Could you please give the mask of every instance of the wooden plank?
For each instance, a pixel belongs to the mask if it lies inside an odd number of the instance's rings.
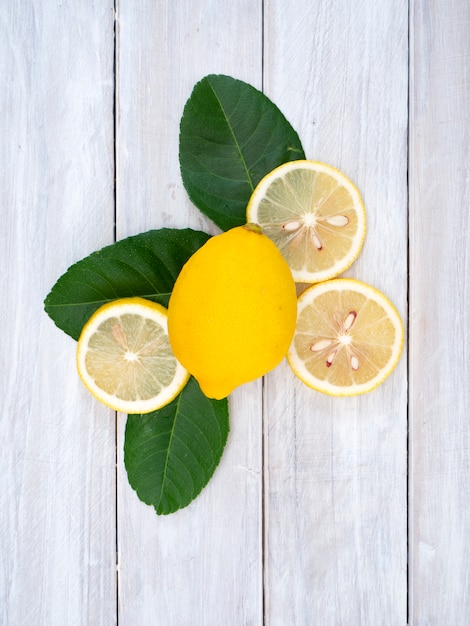
[[[141,503],[129,486],[123,465],[122,451],[124,436],[125,416],[119,417],[118,472],[119,619],[122,624],[173,624],[192,626],[262,624],[261,517],[261,385],[259,381],[235,392],[230,398],[231,432],[221,464],[207,487],[190,506],[168,517],[157,517],[153,509]],[[196,82],[208,73],[226,73],[261,87],[261,2],[246,0],[237,3],[168,1],[135,3],[129,0],[118,2],[117,113],[118,117],[117,138],[117,229],[119,238],[152,228],[169,227],[191,227],[213,233],[218,231],[190,203],[183,188],[179,171],[178,150],[179,123],[184,104]]]
[[[412,77],[410,99],[412,107],[410,177],[410,266],[411,280],[410,303],[410,421],[411,451],[410,494],[411,624],[466,625],[470,622],[470,559],[468,545],[470,530],[469,498],[470,434],[469,354],[470,336],[468,323],[470,262],[469,226],[470,176],[468,165],[470,146],[470,4],[462,0],[450,4],[436,1],[424,3],[412,2]]]
[[[357,398],[329,398],[306,388],[284,365],[267,378],[265,388],[265,546],[266,623],[272,625],[299,624],[405,624],[407,607],[407,430],[406,355],[392,376],[377,390]],[[378,3],[373,0],[310,3],[306,0],[288,4],[279,0],[265,2],[264,88],[298,131],[308,158],[327,162],[343,170],[362,191],[368,216],[368,233],[361,256],[346,274],[365,281],[389,295],[405,319],[407,287],[407,60],[408,2]]]
[[[42,624],[112,624],[115,620],[115,416],[95,403],[79,382],[75,369],[75,342],[58,330],[44,312],[42,301],[60,274],[72,263],[113,239],[113,3],[87,0],[79,3],[32,2],[20,1],[2,4],[0,11],[0,73],[3,85],[0,97],[0,250],[2,271],[0,322],[1,326],[0,395],[2,402],[0,425],[0,511],[0,622],[5,625]]]

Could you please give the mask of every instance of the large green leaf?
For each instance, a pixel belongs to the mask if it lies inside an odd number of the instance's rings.
[[[45,310],[59,328],[77,340],[83,327],[95,310],[107,302],[124,297],[139,296],[167,305],[175,281],[183,265],[194,252],[209,239],[209,234],[189,229],[161,229],[146,232],[124,239],[95,252],[73,265],[57,281],[45,300]]]
[[[129,415],[126,423],[124,450],[124,460],[130,484],[142,501],[153,506],[158,514],[168,514],[188,505],[204,488],[212,476],[220,460],[227,440],[229,428],[228,400],[210,400],[201,391],[195,379],[191,378],[179,396],[170,404],[156,412],[145,415]]]
[[[246,206],[255,187],[263,176],[282,163],[305,158],[298,135],[275,104],[251,85],[225,75],[209,75],[196,84],[185,106],[180,127],[179,158],[183,182],[191,201],[223,230],[246,223]]]

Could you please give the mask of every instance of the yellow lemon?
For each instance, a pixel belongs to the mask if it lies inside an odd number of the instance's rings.
[[[115,410],[133,414],[147,413],[156,410],[169,403],[182,390],[189,378],[189,374],[174,357],[170,347],[167,329],[167,310],[159,304],[138,297],[120,299],[102,306],[91,317],[82,330],[77,347],[77,366],[80,377],[87,388],[98,400]]]
[[[287,358],[295,374],[306,384],[316,390],[335,396],[355,395],[371,391],[384,381],[394,369],[400,357],[404,341],[404,328],[396,308],[384,294],[367,284],[353,279],[335,279],[312,285],[299,296],[297,328]]]
[[[206,396],[219,399],[227,396],[236,387],[262,376],[278,365],[285,355],[293,336],[296,320],[296,288],[289,268],[275,244],[263,234],[257,225],[247,224],[213,237],[188,260],[177,279],[170,300],[168,310],[168,327],[171,346],[176,357],[198,381]]]
[[[291,268],[295,281],[303,283],[314,283],[329,279],[345,271],[357,257],[362,247],[366,231],[366,213],[360,193],[353,183],[341,172],[330,165],[308,160],[299,160],[283,164],[269,173],[259,182],[250,199],[247,209],[247,220],[258,223],[264,233],[276,243]]]

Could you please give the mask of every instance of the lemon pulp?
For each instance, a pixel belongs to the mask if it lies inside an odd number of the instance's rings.
[[[77,345],[77,366],[80,377],[87,388],[97,399],[115,410],[130,413],[146,413],[156,410],[169,403],[181,391],[190,376],[173,355],[169,342],[167,327],[167,311],[163,306],[141,298],[126,298],[117,300],[103,306],[94,313],[83,329]]]
[[[356,395],[370,391],[383,382],[396,366],[402,350],[404,339],[404,331],[401,319],[394,306],[384,294],[367,284],[353,279],[335,279],[314,285],[303,292],[298,298],[298,319],[294,338],[287,356],[288,361],[294,372],[304,383],[317,390],[332,395]]]
[[[296,282],[311,283],[323,281],[334,277],[346,270],[357,257],[362,247],[366,230],[366,217],[364,205],[358,189],[342,172],[327,164],[306,160],[299,160],[283,164],[269,173],[259,182],[250,199],[247,209],[247,220],[258,223],[266,235],[277,245],[290,267]]]

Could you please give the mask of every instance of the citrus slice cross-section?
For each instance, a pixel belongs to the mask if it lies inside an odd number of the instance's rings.
[[[124,298],[104,305],[93,314],[82,330],[77,347],[77,366],[80,377],[86,387],[99,401],[116,410],[132,414],[143,414],[159,409],[174,399],[185,385],[189,377],[187,370],[175,359],[170,347],[167,329],[167,310],[159,304],[140,298]]]
[[[290,267],[296,282],[313,283],[333,278],[347,269],[357,257],[362,247],[366,231],[366,218],[364,205],[358,189],[342,172],[326,164],[307,160],[299,160],[286,163],[273,170],[259,182],[250,199],[247,209],[247,221],[260,224],[263,232],[276,243]]]
[[[382,383],[395,367],[400,357],[404,341],[404,328],[400,317],[395,307],[383,293],[365,283],[352,279],[335,279],[313,285],[305,290],[298,298],[298,316],[295,334],[287,356],[288,361],[295,374],[307,385],[318,391],[336,396],[350,396],[369,392]]]

